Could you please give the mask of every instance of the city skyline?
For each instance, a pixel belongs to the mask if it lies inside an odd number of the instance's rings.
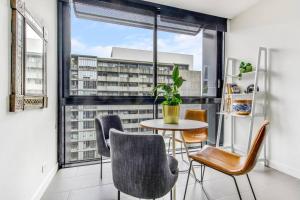
[[[125,57],[128,58],[141,57],[151,59],[151,52],[147,51],[131,51],[133,49],[115,48],[110,58],[102,58],[76,55],[72,54],[72,59],[70,71],[70,95],[78,96],[83,95],[116,96],[147,96],[152,95],[153,83],[153,67],[152,63],[148,61],[121,59]],[[71,162],[98,158],[96,139],[96,133],[94,121],[95,117],[114,114],[120,116],[125,131],[135,133],[152,133],[152,130],[140,127],[139,122],[153,118],[153,105],[150,104],[146,105],[79,105],[67,106],[65,110],[66,136],[66,158],[67,162]],[[172,78],[173,63],[167,62],[173,60],[178,62],[181,74],[186,80],[181,89],[182,96],[201,96],[201,71],[193,71],[190,67],[192,56],[180,54],[161,53],[162,63],[158,63],[158,74],[157,79],[158,83],[170,83]],[[181,105],[182,113],[189,105]],[[159,105],[159,117],[162,117],[162,110]],[[192,87],[198,84],[200,87]]]

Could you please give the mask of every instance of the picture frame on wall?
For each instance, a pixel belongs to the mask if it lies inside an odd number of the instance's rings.
[[[48,38],[46,29],[31,14],[26,7],[24,0],[11,0],[12,14],[11,31],[12,35],[11,50],[11,83],[10,106],[10,112],[16,112],[31,109],[37,109],[46,108],[48,99],[47,94],[47,44]]]

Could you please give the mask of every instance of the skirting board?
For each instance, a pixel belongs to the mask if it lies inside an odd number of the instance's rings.
[[[55,175],[58,169],[58,164],[54,164],[56,165],[53,167],[45,178],[40,185],[37,190],[34,194],[32,198],[30,199],[33,200],[40,200],[48,187]]]
[[[269,160],[269,165],[270,167],[279,171],[286,174],[296,178],[300,179],[300,170],[295,168],[292,168],[284,164],[276,162],[277,161]]]

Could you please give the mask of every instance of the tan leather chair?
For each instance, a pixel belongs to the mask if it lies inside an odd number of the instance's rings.
[[[180,144],[184,144],[187,155],[188,157],[188,146],[186,145],[193,144],[197,144],[197,143],[201,144],[201,149],[203,145],[203,142],[206,142],[208,138],[208,130],[207,128],[203,128],[203,129],[191,131],[183,131],[182,133],[182,137],[178,138],[176,137],[175,139],[176,141],[182,143]],[[196,109],[187,109],[185,115],[185,119],[194,120],[200,121],[207,122],[207,112],[206,110]],[[181,150],[182,152],[182,148],[181,146]]]
[[[270,121],[264,121],[254,139],[249,152],[246,156],[242,156],[232,153],[231,153],[219,148],[209,146],[205,146],[201,151],[191,154],[190,157],[192,160],[189,170],[186,187],[185,189],[184,198],[185,199],[191,168],[193,162],[197,162],[211,168],[231,176],[234,180],[235,185],[237,189],[240,200],[242,199],[235,177],[241,175],[246,175],[255,200],[256,197],[250,180],[248,174],[254,167],[259,156],[260,151],[266,134],[266,128]],[[201,172],[201,181],[203,185],[203,179],[205,168]]]
[[[177,141],[182,143],[183,142],[182,139],[186,142],[184,143],[190,144],[201,143],[201,144],[206,141],[207,141],[208,137],[208,129],[206,128],[202,129],[193,131],[183,131],[183,135],[182,133],[183,138],[178,139],[177,137],[176,140]],[[207,122],[207,112],[206,110],[196,109],[187,109],[185,115],[185,119],[194,120],[205,122]]]

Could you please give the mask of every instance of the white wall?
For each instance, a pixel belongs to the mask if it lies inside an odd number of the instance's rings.
[[[300,66],[299,62],[300,50],[300,11],[299,13],[300,4],[300,0],[262,0],[256,5],[230,21],[230,29],[227,35],[226,41],[227,49],[226,47],[227,56],[241,58],[256,63],[258,47],[265,46],[271,49],[270,54],[270,107],[269,113],[271,122],[269,133],[269,153],[270,165],[274,168],[296,177],[300,178],[300,147],[299,110],[300,95],[299,91],[300,81]],[[240,131],[237,143],[245,147],[245,139],[246,132]],[[229,136],[229,126],[225,131]]]
[[[27,200],[35,197],[39,198],[37,191],[43,187],[50,175],[54,173],[57,165],[57,133],[56,129],[57,73],[57,55],[56,44],[57,40],[56,33],[56,18],[57,14],[56,9],[56,0],[41,1],[39,0],[26,0],[26,5],[35,16],[37,16],[47,28],[49,32],[48,59],[48,86],[49,106],[47,109],[26,111],[18,113],[9,113],[10,75],[10,43],[11,39],[10,32],[10,25],[11,15],[10,0],[1,0],[0,3],[0,59],[1,63],[0,72],[0,150],[0,199],[7,200]],[[42,164],[46,164],[45,172],[42,173]]]

